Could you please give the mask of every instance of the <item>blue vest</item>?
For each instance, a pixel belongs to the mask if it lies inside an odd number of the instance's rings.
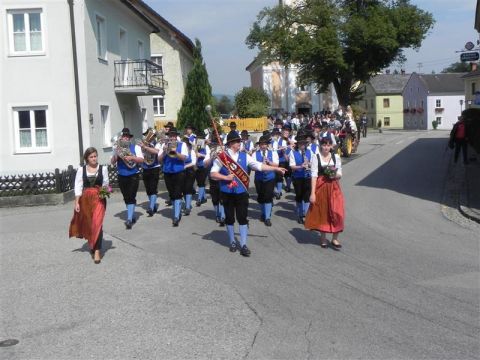
[[[185,170],[184,169],[185,162],[181,160],[176,157],[172,158],[166,154],[163,160],[163,172],[166,173],[179,173]],[[181,153],[183,142],[178,142],[177,145],[177,150],[176,148],[177,153]]]
[[[279,160],[279,162],[288,162],[288,160],[287,156],[290,154],[291,148],[287,147],[287,149],[283,150],[278,150]],[[279,139],[278,143],[278,147],[284,147],[289,145],[289,143],[290,142],[286,141],[283,137]]]
[[[129,168],[124,162],[122,159],[118,158],[117,163],[118,175],[123,176],[131,176],[136,174],[140,172],[137,166],[132,167],[134,168]],[[131,154],[136,154],[135,151],[135,144],[130,144],[130,150]]]
[[[313,142],[310,146],[310,148],[311,152],[315,154],[317,151],[318,145],[314,143]]]
[[[246,191],[242,184],[238,184],[238,186],[230,188],[228,188],[229,183],[231,182],[221,180],[220,183],[220,191],[226,193],[236,194],[240,194],[246,192]],[[237,163],[238,164],[246,171],[248,171],[247,160],[247,154],[243,152],[239,152]],[[224,165],[220,170],[220,174],[227,176],[230,174],[228,170]],[[237,184],[239,181],[237,178],[236,180]]]
[[[274,171],[255,171],[255,180],[258,181],[266,182],[274,179],[275,175]],[[259,162],[263,162],[263,157],[262,153],[259,149],[255,154],[255,159]],[[271,150],[267,150],[267,158],[271,163],[273,160],[273,155]]]
[[[184,164],[186,165],[191,163],[192,161],[191,151],[189,148],[188,153],[188,154],[185,160]],[[178,150],[177,151],[178,153]]]
[[[204,157],[197,157],[197,168],[204,168]],[[206,155],[206,150],[205,148],[201,148],[198,152],[200,154]]]
[[[244,144],[244,147],[247,152],[250,152],[248,151],[252,150],[252,144],[253,144],[251,140],[247,140]]]
[[[292,174],[294,179],[309,178],[311,177],[311,172],[307,171],[303,168],[299,170],[294,170]],[[295,165],[299,166],[303,164],[304,162],[302,155],[300,151],[301,150],[294,150]],[[305,152],[305,156],[309,162],[311,162],[312,152],[306,148]]]
[[[188,138],[190,143],[194,144],[193,143],[195,142],[196,138],[197,138],[195,134],[191,134]]]

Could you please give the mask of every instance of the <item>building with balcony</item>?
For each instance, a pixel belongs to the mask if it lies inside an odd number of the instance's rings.
[[[432,122],[436,121],[438,125],[438,129],[450,130],[460,114],[465,101],[464,88],[464,84],[462,79],[463,73],[422,74],[412,73],[410,78],[404,89],[403,94],[404,128],[411,130],[427,130],[433,128]]]
[[[129,127],[136,137],[141,137],[143,123],[153,121],[153,106],[152,97],[165,95],[165,83],[160,66],[150,61],[150,34],[160,30],[151,20],[150,9],[139,0],[68,0],[48,1],[26,0],[3,0],[0,4],[1,31],[0,40],[0,72],[2,80],[0,87],[0,112],[4,130],[1,134],[0,147],[1,174],[9,174],[51,171],[55,168],[65,168],[69,165],[79,166],[84,149],[92,145],[98,149],[100,163],[107,163],[112,153],[111,138],[124,127]]]

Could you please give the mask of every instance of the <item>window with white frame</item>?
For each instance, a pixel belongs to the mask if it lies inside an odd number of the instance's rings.
[[[111,145],[111,139],[112,137],[111,132],[111,128],[110,115],[109,106],[104,105],[100,105],[100,112],[102,125],[103,133],[103,141],[104,145],[109,146]]]
[[[16,152],[42,152],[49,151],[48,130],[47,112],[49,107],[45,106],[39,106],[37,107],[19,107],[13,108],[13,115],[15,134],[15,142]]]
[[[107,58],[107,43],[106,26],[106,22],[105,18],[97,14],[96,17],[96,26],[95,31],[96,29],[97,51],[97,55],[99,59],[106,60]]]
[[[151,61],[160,67],[159,69],[155,68],[153,69],[152,73],[164,74],[163,73],[163,56],[161,55],[152,55],[151,57]]]
[[[143,41],[138,40],[138,59],[141,60],[139,59],[143,59],[145,58],[144,51],[144,45]]]
[[[441,108],[441,99],[436,99],[436,108]]]
[[[390,117],[384,117],[384,126],[390,126]]]
[[[436,121],[439,126],[442,122],[442,117],[436,117]]]
[[[43,54],[44,52],[44,21],[42,9],[13,9],[7,11],[7,17],[9,41],[10,54],[14,55]]]
[[[162,96],[158,96],[153,98],[153,102],[154,114],[156,116],[165,116],[165,108],[164,97]]]

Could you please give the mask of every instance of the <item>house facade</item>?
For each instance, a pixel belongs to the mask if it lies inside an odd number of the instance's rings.
[[[317,93],[313,84],[306,86],[297,86],[298,70],[294,64],[286,67],[278,62],[274,62],[266,65],[262,64],[260,60],[257,58],[245,68],[250,73],[251,83],[251,87],[264,90],[270,99],[270,112],[274,114],[279,113],[296,113],[311,114],[325,110],[330,110],[332,111],[338,107],[338,100],[332,84],[328,91],[323,93]]]
[[[403,109],[403,90],[410,76],[406,74],[378,74],[371,78],[368,82],[363,85],[363,96],[356,104],[360,107],[365,110],[369,121],[369,126],[376,127],[380,121],[383,128],[394,129],[403,129],[404,116]]]
[[[478,62],[473,64],[472,65],[472,71],[463,77],[464,81],[465,105],[465,109],[472,108],[480,108],[480,70],[478,67]],[[479,42],[480,40],[480,0],[477,0],[476,7],[474,26],[475,29],[479,35]],[[480,48],[477,42],[476,52],[480,51]]]
[[[450,130],[461,112],[461,109],[465,101],[464,90],[464,86],[462,78],[464,74],[460,73],[444,74],[421,74],[413,73],[410,78],[403,92],[404,123],[404,129],[415,130],[428,130],[433,128],[432,122],[437,121],[438,129]]]
[[[187,77],[193,66],[193,55],[194,45],[192,41],[167,21],[158,15],[156,23],[161,31],[151,34],[150,40],[151,46],[151,61],[161,66],[163,75],[167,85],[165,87],[165,94],[153,96],[154,121],[157,126],[161,126],[165,123],[170,121],[176,124],[177,118],[177,114],[181,107],[187,81]]]
[[[0,68],[2,80],[0,87],[0,117],[6,126],[1,136],[0,154],[1,174],[33,173],[65,168],[69,165],[78,166],[81,161],[81,155],[87,147],[94,146],[99,151],[99,163],[107,163],[112,153],[111,138],[124,127],[129,127],[136,137],[141,137],[143,122],[153,120],[153,108],[152,95],[160,95],[164,93],[163,77],[158,73],[158,67],[150,62],[150,34],[159,30],[138,8],[140,1],[126,0],[71,0],[59,1],[3,0],[0,4],[0,17],[2,21]]]

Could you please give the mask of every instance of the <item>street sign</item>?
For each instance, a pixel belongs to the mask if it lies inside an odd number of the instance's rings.
[[[474,46],[473,42],[467,42],[465,45],[465,49],[469,51],[473,50]]]
[[[479,60],[480,56],[479,52],[466,52],[468,53],[463,53],[460,55],[460,59],[462,62],[477,61]]]

